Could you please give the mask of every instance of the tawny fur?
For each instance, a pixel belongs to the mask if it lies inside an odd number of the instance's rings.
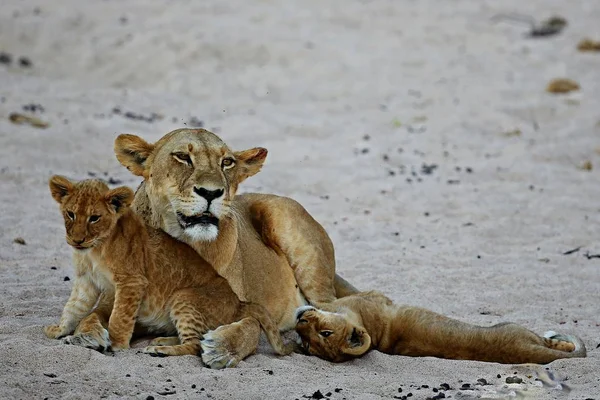
[[[236,195],[239,184],[247,178],[259,172],[267,156],[267,149],[255,148],[243,151],[233,151],[217,136],[203,129],[179,129],[169,133],[153,145],[134,135],[120,135],[115,142],[115,152],[118,160],[133,173],[144,178],[136,193],[132,208],[149,224],[190,245],[227,280],[236,294],[243,300],[260,304],[268,310],[280,330],[292,330],[295,324],[294,313],[296,308],[308,302],[315,305],[324,304],[357,291],[354,287],[335,274],[335,260],[332,242],[325,231],[300,204],[291,199],[268,194],[252,194]],[[259,328],[254,321],[221,328],[214,336],[216,353],[239,346],[238,336],[258,338]],[[218,218],[218,227],[204,224],[186,227],[181,217],[196,217],[202,215]],[[202,198],[201,193],[208,192],[220,194],[210,201]]]
[[[110,347],[114,350],[128,348],[135,327],[136,332],[167,335],[167,338],[159,338],[143,351],[155,355],[171,355],[200,354],[204,345],[211,348],[211,342],[203,336],[222,325],[249,320],[262,327],[275,351],[280,354],[288,354],[293,348],[284,345],[278,330],[265,308],[257,304],[241,302],[226,281],[190,247],[159,230],[149,227],[129,206],[133,200],[134,195],[130,188],[122,187],[111,190],[101,181],[89,180],[76,183],[55,175],[50,181],[50,189],[53,197],[60,203],[65,222],[67,242],[74,247],[74,261],[76,272],[72,293],[58,325],[46,327],[45,332],[50,338],[58,338],[75,333],[67,342],[95,348]],[[245,353],[233,351],[210,366],[233,366],[256,349],[259,340],[248,341]]]
[[[454,320],[428,310],[416,307],[396,305],[388,298],[376,291],[360,293],[339,299],[318,309],[308,306],[298,308],[296,330],[300,336],[306,352],[330,361],[340,362],[361,356],[373,348],[385,353],[409,356],[431,356],[452,359],[474,360],[505,363],[532,363],[545,364],[561,358],[586,357],[586,350],[582,340],[570,335],[562,335],[551,332],[542,337],[518,325],[511,323],[503,323],[490,327],[481,327]]]

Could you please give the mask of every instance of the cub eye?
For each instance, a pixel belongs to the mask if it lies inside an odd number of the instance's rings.
[[[178,152],[176,153],[172,153],[172,156],[178,161],[187,165],[192,166],[192,162],[189,154],[188,153]]]
[[[222,168],[225,169],[231,167],[235,164],[235,160],[233,158],[229,157],[225,158],[224,158],[221,163]]]
[[[71,211],[67,211],[67,213],[66,213],[69,219],[74,220],[75,220],[75,214]]]
[[[89,222],[93,224],[94,223],[99,222],[97,221],[101,218],[100,217],[99,215],[93,215],[89,217]]]
[[[325,330],[324,331],[320,331],[320,335],[324,337],[328,337],[333,334],[333,331]]]

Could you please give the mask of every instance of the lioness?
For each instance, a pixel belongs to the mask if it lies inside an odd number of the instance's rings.
[[[301,338],[304,350],[309,354],[334,362],[342,362],[362,355],[373,348],[385,353],[412,356],[433,356],[442,358],[472,360],[506,363],[534,363],[545,364],[561,358],[586,357],[586,350],[582,341],[577,337],[548,332],[542,337],[516,324],[503,323],[490,327],[481,327],[454,320],[422,308],[394,305],[391,300],[379,292],[371,291],[348,296],[322,306],[322,310],[309,306],[300,307],[296,314],[296,330]]]
[[[219,137],[203,129],[178,129],[167,134],[153,145],[136,136],[124,134],[117,137],[115,144],[116,158],[134,174],[144,178],[136,193],[132,207],[149,224],[190,245],[226,279],[240,299],[257,303],[265,306],[281,331],[293,329],[295,325],[295,308],[309,302],[315,305],[325,304],[339,297],[356,292],[355,288],[336,275],[333,244],[325,231],[298,202],[288,198],[265,194],[236,195],[240,183],[260,171],[268,152],[263,147],[233,152]],[[258,338],[261,329],[256,321],[247,319],[236,324],[220,327],[213,335],[215,347],[204,351],[203,360],[216,367],[226,364],[233,348],[235,354],[245,354],[253,348],[231,342],[240,336]]]
[[[129,207],[135,195],[131,189],[122,187],[111,190],[100,180],[87,180],[76,183],[60,176],[53,176],[49,183],[52,196],[58,202],[65,221],[66,239],[75,251],[76,273],[71,296],[65,307],[59,324],[44,328],[50,338],[58,338],[72,333],[74,328],[85,318],[80,330],[84,328],[96,334],[78,333],[67,342],[79,341],[92,347],[110,347],[115,350],[128,348],[137,319],[138,329],[148,333],[157,333],[172,336],[155,339],[144,351],[153,355],[199,355],[202,346],[210,348],[212,344],[208,332],[224,324],[240,321],[251,320],[261,325],[276,353],[289,354],[294,347],[284,346],[279,331],[263,306],[250,303],[241,303],[225,279],[221,277],[192,248],[161,231],[147,226]],[[257,348],[258,338],[241,338],[237,340],[251,340],[245,345]],[[226,366],[235,366],[242,358],[232,356]]]

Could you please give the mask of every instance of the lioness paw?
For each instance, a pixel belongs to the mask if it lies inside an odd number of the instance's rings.
[[[241,361],[227,349],[226,341],[216,336],[213,331],[209,331],[208,333],[204,334],[204,338],[201,342],[202,353],[201,356],[203,363],[208,367],[212,369],[220,369],[234,367]]]
[[[106,329],[102,328],[99,332],[94,332],[78,333],[74,335],[68,336],[62,339],[62,343],[85,347],[91,349],[97,350],[102,352],[107,350],[111,347],[111,343],[109,338],[109,334]]]
[[[52,325],[44,327],[44,332],[48,338],[54,339],[58,339],[65,336],[69,333],[65,329],[58,325]]]

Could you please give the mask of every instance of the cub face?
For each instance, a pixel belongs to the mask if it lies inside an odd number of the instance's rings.
[[[167,134],[155,144],[151,144],[134,135],[121,134],[115,141],[115,152],[118,160],[133,173],[143,177],[146,191],[153,209],[161,210],[162,228],[173,237],[189,242],[216,240],[219,230],[219,222],[232,215],[231,204],[240,183],[247,178],[259,172],[266,158],[267,150],[263,148],[255,148],[243,151],[234,152],[216,135],[203,129],[178,129]]]
[[[332,362],[342,362],[362,355],[370,349],[371,343],[371,338],[364,328],[351,322],[348,316],[342,313],[335,313],[319,310],[311,306],[304,306],[297,309],[296,314],[296,330],[302,341],[302,346],[307,353]]]
[[[60,209],[65,221],[66,240],[74,249],[83,251],[90,249],[99,244],[110,235],[119,217],[124,209],[129,206],[133,198],[133,191],[125,186],[111,190],[102,182],[98,180],[86,180],[79,182],[73,182],[64,177],[56,175],[50,179],[49,186],[52,197],[60,204]]]

